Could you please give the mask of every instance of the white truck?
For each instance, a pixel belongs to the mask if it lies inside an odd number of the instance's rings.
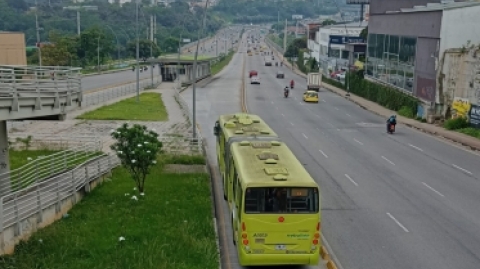
[[[272,62],[271,58],[272,58],[271,56],[267,56],[264,58],[265,62],[265,66],[272,66]]]
[[[321,86],[322,80],[322,73],[308,73],[307,78],[307,90],[313,90],[318,92]]]

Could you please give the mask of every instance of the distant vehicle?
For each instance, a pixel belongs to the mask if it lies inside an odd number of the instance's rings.
[[[318,92],[314,91],[309,91],[307,90],[303,95],[303,101],[308,102],[313,102],[318,103],[319,101],[319,99]]]
[[[272,62],[269,57],[265,57],[265,66],[272,66]]]
[[[344,80],[345,78],[345,74],[347,73],[344,72],[342,73],[336,74],[336,79],[339,80]]]
[[[277,71],[276,76],[276,78],[281,78],[281,79],[285,78],[284,73],[281,71]]]
[[[313,90],[318,92],[321,86],[322,80],[322,74],[320,73],[308,73],[307,80],[307,90]]]
[[[249,73],[249,78],[252,78],[254,76],[258,76],[258,72],[254,70],[251,70]]]
[[[251,83],[249,84],[260,84],[260,80],[258,76],[254,76],[252,77],[251,78]]]

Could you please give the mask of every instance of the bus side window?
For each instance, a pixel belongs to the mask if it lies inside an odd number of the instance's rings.
[[[233,190],[234,200],[237,201],[237,191],[236,193],[238,181],[238,176],[236,172],[237,171],[234,171],[233,186]],[[234,166],[233,169],[235,170]]]

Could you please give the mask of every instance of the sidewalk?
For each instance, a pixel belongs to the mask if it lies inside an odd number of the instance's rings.
[[[80,107],[67,113],[67,118],[63,121],[37,121],[33,120],[27,121],[14,121],[8,122],[8,126],[9,136],[15,137],[17,135],[30,135],[33,137],[60,137],[73,140],[79,137],[98,137],[103,143],[103,152],[110,152],[110,145],[114,142],[110,135],[111,130],[117,128],[125,122],[130,124],[139,123],[146,126],[151,129],[155,129],[160,136],[173,137],[180,135],[188,135],[188,130],[187,121],[182,110],[175,99],[175,92],[173,83],[167,83],[163,82],[156,89],[145,91],[148,92],[157,92],[162,94],[162,99],[168,113],[168,120],[163,122],[157,121],[142,122],[128,121],[100,120],[80,120],[75,118],[83,113],[94,110],[100,107],[112,104],[124,99],[134,97],[135,93],[119,97],[103,103],[86,107]],[[173,145],[178,147],[179,145]]]
[[[460,144],[474,150],[480,151],[480,139],[475,138],[458,132],[447,130],[440,126],[424,123],[398,115],[397,118],[398,123],[400,123],[423,132],[443,138]],[[350,93],[349,97],[345,96],[347,92],[344,90],[323,82],[322,83],[322,87],[332,92],[341,96],[363,108],[383,117],[387,118],[394,114],[398,113],[388,109],[376,103]],[[284,63],[288,67],[292,70],[292,65],[287,61],[284,58],[280,53],[273,48],[271,48]],[[298,68],[294,67],[293,72],[302,77],[307,78],[307,75],[301,72]]]

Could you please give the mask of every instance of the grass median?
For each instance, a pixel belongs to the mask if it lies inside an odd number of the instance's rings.
[[[18,245],[13,255],[0,257],[0,268],[30,269],[35,268],[61,269],[65,268],[74,269],[137,269],[196,269],[219,268],[211,208],[210,179],[207,173],[173,174],[162,173],[163,164],[169,160],[159,159],[158,164],[153,167],[146,180],[145,195],[141,196],[133,189],[135,184],[125,169],[119,168],[114,170],[111,179],[95,189],[70,211],[68,216],[49,226],[36,232],[29,240]],[[136,195],[138,201],[132,199],[132,195]]]
[[[211,68],[211,74],[212,76],[220,72],[223,68],[229,64],[233,57],[235,53],[236,52],[232,51],[230,52],[218,62],[212,65]]]
[[[140,102],[136,102],[136,97],[129,98],[110,105],[104,106],[92,111],[87,112],[77,117],[77,119],[94,120],[127,120],[150,121],[168,121],[168,114],[161,97],[160,93],[151,93],[142,93],[140,96]]]

